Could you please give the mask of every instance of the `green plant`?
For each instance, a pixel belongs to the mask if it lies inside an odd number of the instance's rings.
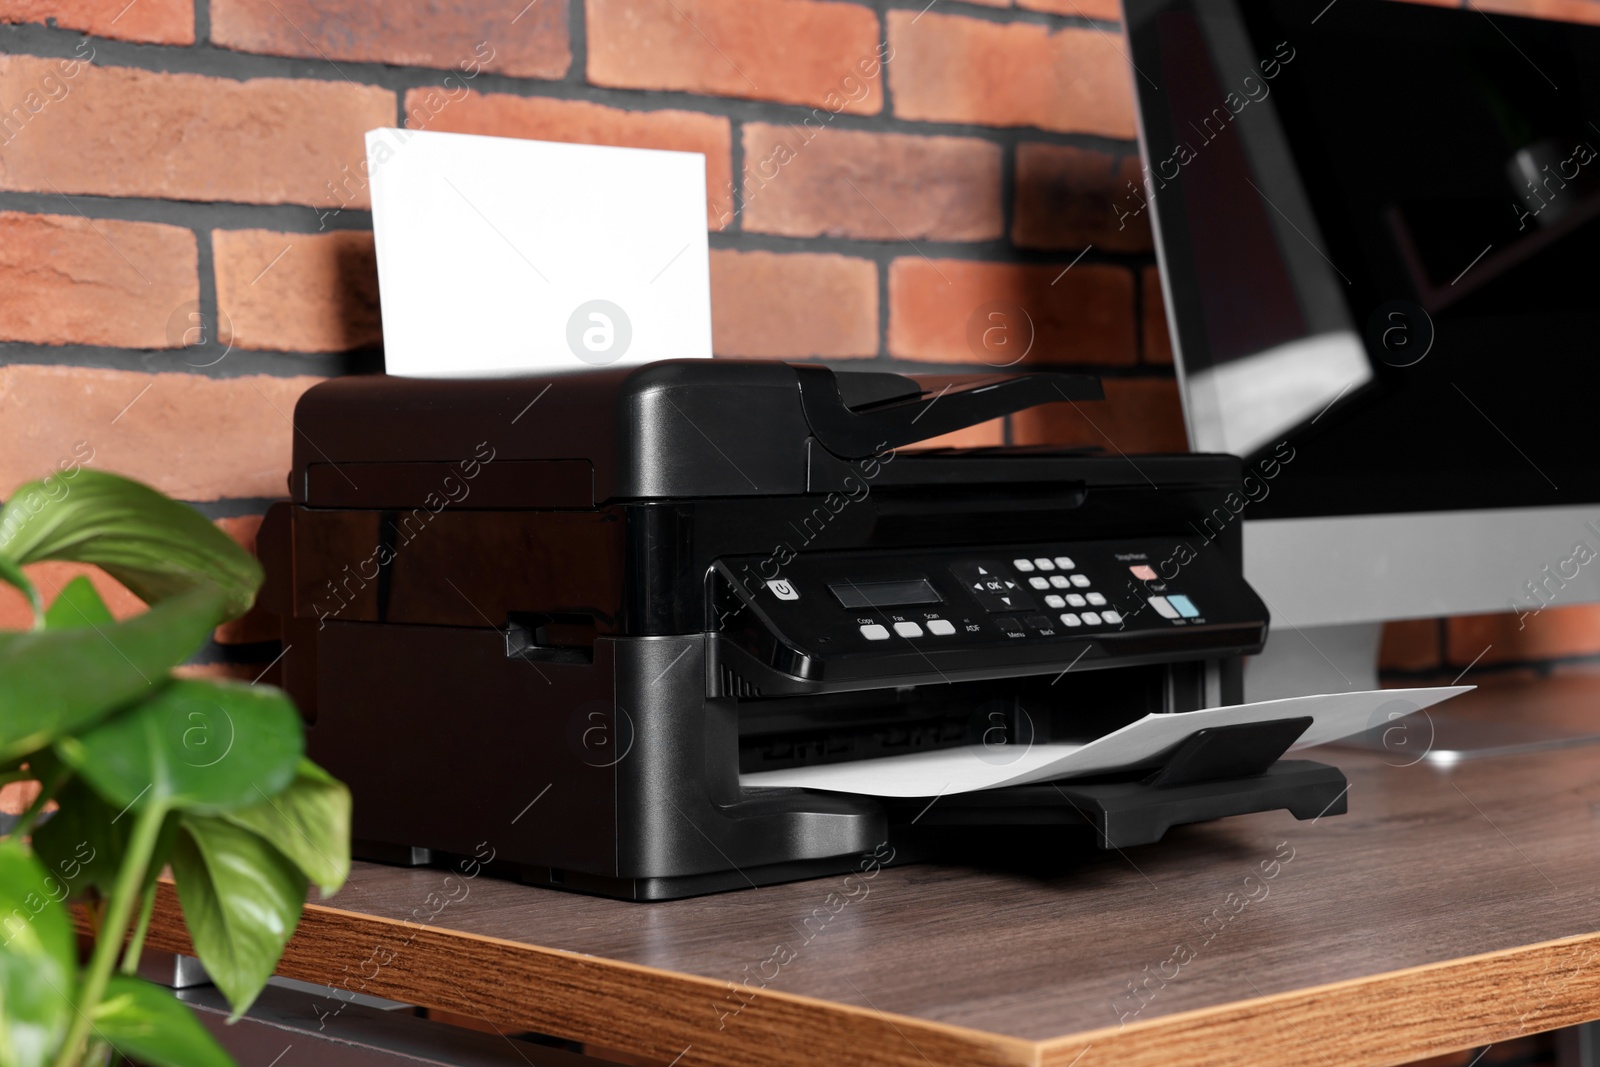
[[[231,1064],[229,1056],[169,992],[133,977],[151,919],[158,877],[168,864],[195,952],[238,1015],[247,1009],[269,978],[300,916],[309,880],[329,895],[349,874],[349,796],[345,788],[305,758],[302,721],[286,694],[269,686],[173,677],[170,671],[200,648],[215,626],[248,610],[263,576],[255,560],[199,513],[129,479],[77,467],[19,489],[0,511],[0,580],[21,590],[34,610],[32,630],[0,633],[0,782],[37,780],[39,795],[0,843],[0,1066],[71,1067],[127,1056],[155,1067],[209,1067]],[[148,611],[116,622],[87,579],[75,577],[46,604],[22,566],[49,559],[96,564],[149,604]],[[88,961],[80,969],[67,901],[76,898],[96,935]]]

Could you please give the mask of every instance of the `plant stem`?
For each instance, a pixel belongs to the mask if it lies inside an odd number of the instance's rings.
[[[103,995],[127,933],[130,920],[166,814],[165,804],[157,802],[149,805],[139,812],[108,905],[104,922],[99,932],[91,959],[85,974],[73,1023],[56,1059],[54,1067],[73,1067],[90,1028],[91,1018]]]
[[[72,772],[69,768],[63,768],[52,782],[47,783],[41,780],[40,789],[34,800],[11,828],[7,836],[19,840],[31,833],[34,824],[46,806],[71,776]]]
[[[147,935],[152,918],[156,892],[156,881],[151,878],[142,895],[139,913],[131,936],[124,954],[120,970],[125,975],[136,974],[144,941]]]

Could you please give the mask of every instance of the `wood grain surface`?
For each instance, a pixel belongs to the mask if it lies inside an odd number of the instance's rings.
[[[507,1029],[534,1029],[694,1067],[701,1064],[1054,1065],[1137,1067],[1178,1063],[1387,1065],[1600,1017],[1600,745],[1463,763],[1448,770],[1410,761],[1426,725],[1404,750],[1380,754],[1325,748],[1315,755],[1342,765],[1351,779],[1350,814],[1303,823],[1276,812],[1176,830],[1160,845],[1083,855],[1041,831],[985,867],[920,865],[884,868],[868,881],[831,878],[659,904],[616,903],[441,869],[400,869],[361,864],[337,899],[311,903],[279,969],[287,976],[473,1015]],[[1600,676],[1572,675],[1535,683],[1494,684],[1462,698],[1470,712],[1551,721],[1600,722]],[[164,885],[149,943],[158,949],[187,949],[176,899]],[[555,790],[522,817],[564,818]],[[518,813],[485,813],[482,837],[492,846],[497,826]]]

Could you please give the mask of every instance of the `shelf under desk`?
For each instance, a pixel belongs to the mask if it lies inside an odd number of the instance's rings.
[[[705,1064],[1047,1065],[1170,1067],[1173,1063],[1391,1065],[1600,1017],[1600,745],[1467,762],[1447,771],[1398,757],[1325,748],[1315,754],[1342,767],[1350,778],[1349,814],[1300,823],[1281,811],[1175,830],[1159,845],[1040,863],[1043,842],[1005,871],[922,865],[884,868],[869,880],[829,878],[666,903],[640,904],[586,897],[445,870],[358,865],[345,891],[309,906],[278,970],[285,975],[638,1053],[683,1067]],[[1483,714],[1516,714],[1569,723],[1600,716],[1600,674],[1533,682],[1493,682],[1457,701]],[[155,949],[188,949],[172,887],[164,885],[148,943]],[[548,797],[521,817],[564,818]],[[481,835],[492,847],[497,818],[486,814]],[[419,921],[453,895],[427,926]]]

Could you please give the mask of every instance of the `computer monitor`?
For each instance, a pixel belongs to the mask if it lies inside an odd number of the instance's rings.
[[[1536,612],[1600,597],[1600,375],[1600,28],[1384,0],[1124,0],[1146,182],[1128,186],[1116,209],[1126,225],[1147,214],[1152,227],[1192,448],[1243,455],[1249,473],[1236,508],[1214,522],[1243,522],[1247,574],[1274,617],[1267,653],[1246,670],[1250,699],[1372,686],[1382,621],[1476,612]]]

